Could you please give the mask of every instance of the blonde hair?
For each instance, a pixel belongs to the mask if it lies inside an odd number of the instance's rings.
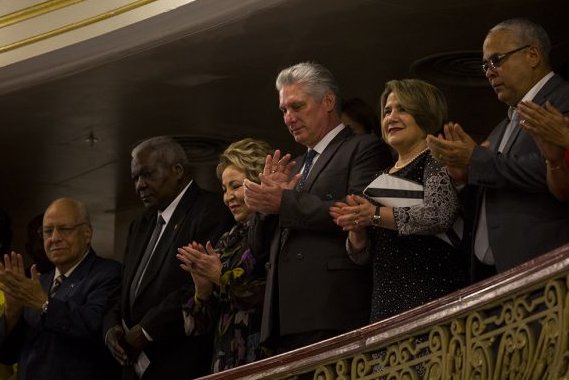
[[[385,104],[390,93],[394,93],[397,97],[400,106],[413,116],[418,126],[428,134],[433,134],[439,132],[448,117],[448,108],[445,96],[438,88],[424,81],[416,79],[404,79],[402,80],[392,80],[387,82],[384,90],[381,96],[380,105],[381,121],[383,121]]]
[[[263,171],[266,155],[274,153],[272,148],[266,141],[250,138],[245,138],[229,145],[227,149],[221,154],[216,170],[217,177],[221,180],[222,172],[229,166],[233,166],[245,173],[246,178],[255,182],[259,182],[259,173]]]

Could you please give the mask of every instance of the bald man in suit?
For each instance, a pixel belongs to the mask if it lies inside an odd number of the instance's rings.
[[[483,45],[483,69],[499,100],[509,106],[508,116],[493,129],[485,144],[478,145],[456,124],[445,125],[445,137],[428,136],[428,143],[434,157],[447,166],[449,173],[456,183],[469,185],[468,191],[477,190],[473,227],[472,262],[472,277],[475,282],[497,272],[502,272],[569,242],[569,202],[561,203],[549,192],[547,184],[547,173],[555,169],[544,158],[534,140],[520,125],[523,120],[519,115],[518,104],[529,101],[542,106],[547,100],[565,114],[569,114],[569,83],[551,71],[549,60],[550,42],[544,28],[527,19],[511,19],[499,23],[488,32]]]
[[[55,201],[46,209],[40,231],[48,259],[54,264],[55,268],[40,276],[35,265],[31,268],[31,278],[26,278],[22,256],[15,253],[4,256],[4,263],[0,265],[0,286],[6,293],[6,310],[0,321],[5,333],[2,349],[6,359],[16,360],[18,364],[18,379],[42,380],[63,379],[104,380],[118,378],[119,370],[106,350],[100,333],[105,309],[110,295],[120,282],[120,266],[117,262],[98,257],[91,247],[92,229],[86,207],[79,201],[63,197]]]

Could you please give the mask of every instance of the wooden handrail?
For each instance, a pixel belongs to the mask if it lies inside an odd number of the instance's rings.
[[[275,379],[292,377],[293,375],[312,371],[317,367],[324,365],[345,365],[336,361],[348,358],[348,364],[356,355],[367,352],[371,349],[377,349],[422,331],[425,333],[430,327],[442,325],[459,317],[464,317],[494,305],[505,302],[515,295],[545,286],[549,280],[569,275],[569,244],[548,253],[515,268],[426,304],[398,315],[318,343],[230,370],[207,376],[200,379]]]

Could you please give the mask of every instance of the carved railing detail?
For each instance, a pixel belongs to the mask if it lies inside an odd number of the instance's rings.
[[[255,363],[207,377],[208,379],[237,378],[257,379],[372,380],[448,380],[556,379],[569,379],[569,245],[508,272],[403,314],[333,339]]]

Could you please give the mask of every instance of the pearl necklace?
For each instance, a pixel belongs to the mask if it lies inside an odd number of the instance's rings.
[[[419,156],[425,152],[430,148],[427,147],[421,151],[411,158],[410,160],[403,164],[399,165],[396,162],[393,167],[395,170],[399,170],[403,168],[413,161]]]

